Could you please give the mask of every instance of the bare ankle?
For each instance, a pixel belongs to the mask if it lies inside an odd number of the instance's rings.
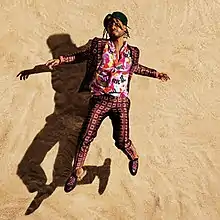
[[[77,168],[75,171],[76,176],[79,177],[83,174],[83,168]]]

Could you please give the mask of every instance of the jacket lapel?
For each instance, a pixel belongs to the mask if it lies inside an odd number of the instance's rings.
[[[98,64],[101,62],[102,58],[102,51],[103,53],[104,46],[107,41],[96,37],[96,38],[93,39],[91,45],[89,58],[87,62],[86,73],[84,78],[81,84],[78,92],[90,91],[90,85],[95,76],[96,69]]]
[[[101,63],[102,59],[102,55],[104,47],[107,41],[108,40],[97,38],[97,37],[93,39],[92,42],[90,50],[90,55],[88,60],[87,63],[86,73],[84,78],[82,82],[80,87],[79,92],[88,91],[90,91],[90,85],[95,76],[97,65],[99,65]],[[128,90],[129,92],[130,82],[131,78],[134,72],[136,72],[137,68],[138,68],[139,54],[139,49],[136,47],[135,47],[128,45],[129,48],[131,52],[132,64],[129,74]]]

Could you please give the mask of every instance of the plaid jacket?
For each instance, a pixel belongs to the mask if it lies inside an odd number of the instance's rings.
[[[98,65],[101,61],[102,59],[102,55],[104,47],[108,40],[95,37],[91,42],[90,44],[84,51],[73,54],[72,55],[60,56],[60,59],[61,63],[79,63],[87,60],[86,73],[84,78],[79,89],[79,92],[90,91],[90,85],[95,76],[96,70]],[[130,46],[128,43],[128,46],[131,52],[132,61],[132,65],[129,73],[128,90],[129,91],[131,77],[132,77],[133,73],[138,75],[142,75],[151,77],[156,78],[157,74],[156,75],[157,71],[154,69],[149,68],[140,64],[139,63],[139,55],[140,53],[138,48],[133,46]]]

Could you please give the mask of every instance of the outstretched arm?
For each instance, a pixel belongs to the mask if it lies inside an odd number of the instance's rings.
[[[170,79],[168,75],[164,73],[159,72],[156,70],[145,66],[140,64],[139,62],[140,52],[140,51],[136,46],[135,49],[133,49],[134,64],[135,66],[134,73],[138,75],[146,76],[159,79],[163,81],[166,81]]]
[[[136,71],[134,72],[138,75],[141,75],[155,78],[159,79],[163,81],[171,80],[170,79],[170,78],[167,74],[158,72],[157,70],[144,66],[140,64],[138,64],[138,67]]]
[[[53,59],[49,60],[46,62],[46,66],[48,66],[52,71],[54,67],[59,65],[62,64],[71,64],[80,63],[85,61],[88,60],[90,53],[90,49],[92,40],[89,40],[87,44],[81,48],[84,49],[80,52],[74,53],[74,54],[59,56],[59,58],[57,59]]]
[[[136,70],[135,74],[140,75],[146,76],[150,77],[157,78],[157,71],[154,69],[144,66],[140,64],[138,64],[138,68]]]
[[[91,42],[91,40],[88,40],[90,41],[86,44],[81,52],[78,52],[74,54],[62,56],[59,57],[60,63],[60,64],[67,63],[80,63],[85,61],[88,60],[90,52]]]

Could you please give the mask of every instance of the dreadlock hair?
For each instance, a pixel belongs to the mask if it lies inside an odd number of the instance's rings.
[[[129,38],[130,38],[130,33],[129,35],[128,27],[127,27],[125,32],[126,36],[124,37]]]
[[[104,28],[103,33],[103,39],[108,39],[108,34],[106,28]]]

